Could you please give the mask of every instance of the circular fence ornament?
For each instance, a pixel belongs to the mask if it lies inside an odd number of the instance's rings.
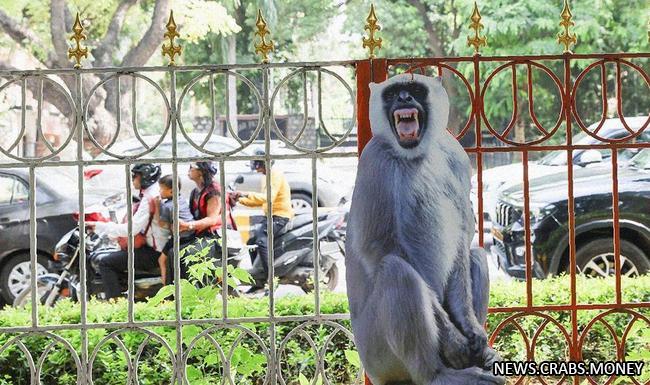
[[[237,349],[241,345],[244,338],[249,337],[255,342],[265,359],[266,371],[262,385],[266,385],[270,383],[270,377],[271,369],[269,365],[271,361],[271,356],[270,352],[259,335],[244,326],[238,325],[221,325],[208,328],[204,330],[194,337],[185,351],[183,359],[183,365],[185,369],[183,376],[183,383],[189,385],[190,383],[187,372],[188,361],[191,356],[194,349],[200,350],[201,349],[198,345],[202,340],[206,340],[211,346],[217,350],[219,360],[211,363],[212,364],[221,363],[221,372],[223,377],[221,383],[227,383],[231,385],[235,385],[238,383],[233,377],[233,358]],[[226,332],[233,330],[241,332],[228,348],[224,349],[223,344],[225,341],[213,337],[211,334],[217,332]],[[249,356],[248,359],[253,359]]]
[[[304,67],[293,71],[279,82],[273,93],[270,101],[271,115],[271,126],[276,135],[289,147],[300,152],[307,153],[321,153],[333,149],[345,141],[348,137],[356,124],[356,97],[354,92],[350,86],[340,75],[333,71],[319,67],[312,68],[308,67]],[[322,73],[330,76],[343,85],[350,96],[350,101],[349,103],[352,107],[352,116],[342,135],[338,139],[332,134],[323,121],[322,106]],[[302,76],[303,104],[303,120],[297,133],[291,138],[278,127],[275,111],[276,111],[275,104],[277,102],[280,91],[284,85],[297,76]],[[312,148],[298,144],[301,140],[306,141],[309,122],[309,111],[307,97],[307,76],[308,72],[316,72],[317,76],[318,96],[317,95],[318,111],[313,129],[316,139],[316,143]],[[319,138],[321,135],[331,142],[328,146],[319,146]]]
[[[126,73],[115,73],[108,76],[93,86],[88,94],[84,106],[82,123],[88,138],[101,152],[116,159],[135,159],[147,154],[157,148],[163,141],[169,130],[172,112],[169,101],[160,85],[151,79],[143,75],[132,72]],[[150,85],[156,93],[160,95],[163,102],[165,119],[161,125],[162,129],[154,144],[147,143],[144,139],[138,125],[137,102],[137,79],[145,80],[145,84]],[[115,127],[115,131],[112,136],[105,145],[100,142],[89,126],[89,107],[93,96],[102,87],[112,81],[116,81],[115,102],[116,106]],[[130,113],[131,117],[131,124],[134,136],[143,147],[143,150],[131,155],[124,155],[116,153],[110,150],[115,144],[119,138],[122,131],[122,115],[124,111],[123,105],[120,78],[130,78],[131,82],[130,99],[131,109]]]
[[[5,354],[11,347],[16,346],[25,356],[28,365],[30,376],[29,384],[41,384],[46,361],[56,350],[57,345],[62,347],[70,356],[74,364],[75,374],[78,382],[82,373],[82,364],[80,359],[72,344],[62,337],[49,332],[26,332],[18,335],[12,338],[0,347],[0,356]],[[42,351],[39,355],[34,355],[34,350],[30,351],[27,345],[30,341],[25,341],[31,338],[38,338],[41,337],[52,341],[48,343],[46,342],[41,345]],[[12,362],[13,365],[18,366],[19,362]]]
[[[535,311],[527,313],[519,312],[511,315],[498,324],[489,337],[489,342],[491,346],[495,346],[495,342],[499,342],[499,336],[508,326],[512,326],[519,334],[525,346],[524,355],[523,360],[536,361],[536,346],[541,334],[550,327],[553,327],[559,331],[565,346],[566,359],[569,359],[569,355],[572,350],[572,340],[569,331],[556,319],[550,315]],[[531,336],[521,321],[527,318],[536,318],[542,321],[535,329]],[[551,385],[547,380],[540,376],[536,376],[537,380],[544,385]],[[517,383],[521,383],[525,376],[521,376],[517,379]],[[565,379],[563,376],[557,383],[562,383]],[[505,360],[512,360],[512,357],[504,357]]]
[[[203,153],[215,156],[231,155],[236,153],[247,147],[256,139],[263,127],[263,122],[262,113],[258,114],[258,122],[249,139],[243,141],[230,123],[230,112],[226,104],[225,124],[227,132],[238,142],[239,147],[233,149],[228,151],[215,151],[210,149],[210,140],[215,133],[217,116],[215,97],[215,76],[225,76],[227,80],[231,75],[236,80],[241,81],[251,92],[258,107],[258,111],[263,111],[262,97],[259,91],[252,81],[239,73],[228,70],[209,70],[194,77],[184,88],[179,97],[177,107],[177,120],[180,131],[191,146]],[[191,94],[193,87],[207,77],[209,81],[210,109],[210,127],[207,134],[200,143],[191,138],[182,118],[182,106],[186,97]],[[226,89],[225,94],[227,104],[229,94]]]
[[[630,337],[630,332],[635,324],[639,322],[645,323],[645,327],[641,326],[642,330],[650,327],[650,319],[645,315],[631,309],[612,309],[597,315],[583,328],[579,338],[579,355],[578,359],[585,360],[585,348],[590,332],[596,329],[598,325],[602,326],[609,334],[614,342],[615,348],[613,352],[616,356],[611,358],[617,361],[622,361],[627,360],[626,346]],[[618,335],[616,325],[613,326],[605,317],[610,316],[617,316],[626,315],[631,317],[621,335]],[[634,377],[626,377],[632,382],[637,385],[644,385]],[[587,376],[589,383],[603,383],[598,381],[591,376]],[[613,384],[615,379],[613,375],[606,380],[605,384]],[[598,341],[599,345],[602,342]],[[636,349],[631,350],[636,352]]]
[[[482,103],[481,116],[488,130],[497,138],[504,143],[512,145],[534,145],[545,141],[552,137],[564,120],[565,113],[565,107],[563,98],[564,88],[559,78],[547,67],[536,62],[528,60],[508,62],[498,67],[489,75],[484,83],[480,96]],[[512,74],[512,97],[513,109],[510,120],[501,134],[495,130],[487,117],[485,109],[486,101],[486,92],[489,88],[490,84],[496,75],[510,67]],[[534,109],[533,85],[532,72],[533,67],[545,73],[552,81],[558,91],[558,99],[561,103],[556,123],[550,128],[543,127],[536,115]],[[527,83],[528,105],[529,115],[533,125],[539,134],[537,138],[529,141],[519,142],[515,140],[508,139],[508,137],[517,122],[519,114],[517,79],[517,75],[516,71],[517,65],[526,65],[527,71]]]
[[[55,157],[68,146],[74,136],[77,119],[76,106],[68,90],[58,82],[44,75],[37,74],[16,76],[0,85],[0,96],[11,93],[11,86],[20,86],[20,111],[20,130],[15,137],[7,131],[3,133],[10,135],[7,145],[0,144],[0,152],[11,159],[19,161],[44,161]],[[43,129],[44,92],[61,96],[71,116],[65,116],[68,120],[68,133],[62,144],[57,147],[48,138]],[[19,146],[28,135],[27,111],[32,111],[36,114],[34,132],[31,136],[34,141],[44,145],[46,154],[42,156],[20,156],[12,153],[20,150]],[[36,101],[36,107],[28,106],[27,95],[29,81],[37,81],[37,86],[32,91],[33,97]],[[12,99],[8,94],[7,99]]]
[[[650,113],[645,123],[641,126],[633,129],[628,123],[624,116],[622,101],[622,90],[621,67],[623,65],[632,70],[636,71],[644,80],[646,87],[646,92],[650,92],[650,76],[639,66],[626,60],[620,59],[604,59],[595,62],[586,67],[577,77],[574,84],[571,96],[571,109],[576,122],[580,129],[590,136],[603,142],[616,143],[625,142],[638,136],[647,128],[650,123]],[[578,92],[581,83],[589,73],[599,66],[601,75],[602,109],[601,119],[591,131],[585,124],[577,109],[576,98],[580,96]],[[620,138],[616,138],[600,135],[600,131],[603,127],[607,119],[608,111],[606,67],[606,63],[615,63],[616,67],[616,85],[615,89],[616,99],[616,111],[619,119],[622,125],[628,134]]]
[[[107,335],[96,345],[89,358],[89,384],[91,385],[95,383],[93,378],[95,369],[94,365],[102,348],[108,346],[113,342],[116,346],[116,351],[123,355],[127,369],[127,384],[139,384],[138,376],[139,368],[142,357],[147,347],[152,348],[150,342],[155,344],[158,351],[165,353],[169,360],[166,364],[169,368],[173,368],[170,373],[170,383],[177,377],[175,354],[167,341],[155,332],[143,328],[135,327],[116,330]],[[125,335],[135,333],[142,334],[144,338],[141,343],[137,343],[137,348],[134,355],[127,345],[129,338]],[[158,370],[161,370],[163,362],[157,359]]]
[[[333,343],[334,338],[340,333],[354,345],[354,338],[352,333],[345,327],[335,322],[329,321],[309,321],[301,324],[294,328],[284,337],[278,349],[278,378],[280,384],[286,385],[290,382],[285,379],[285,371],[282,366],[283,359],[287,356],[288,345],[291,341],[295,342],[296,338],[300,338],[306,342],[306,345],[301,345],[310,349],[314,354],[315,361],[314,376],[310,381],[312,385],[317,383],[320,377],[324,385],[329,385],[339,382],[332,382],[327,374],[326,365],[327,354]],[[318,334],[320,338],[317,342],[306,329],[310,327],[326,327],[335,329],[327,335]],[[356,375],[354,384],[362,384],[362,371],[361,367]],[[291,373],[291,379],[295,377],[296,373]]]

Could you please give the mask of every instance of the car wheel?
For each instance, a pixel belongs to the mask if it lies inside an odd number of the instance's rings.
[[[291,201],[292,209],[296,212],[303,212],[308,211],[312,209],[312,198],[310,195],[303,193],[291,193]]]
[[[615,275],[615,261],[613,239],[611,238],[600,239],[594,240],[578,248],[576,255],[576,260],[578,272],[589,277],[605,277]],[[620,240],[620,254],[621,276],[634,277],[650,271],[650,262],[644,252],[631,242],[624,240]]]
[[[23,254],[19,254],[9,259],[3,266],[0,272],[0,281],[1,295],[5,303],[12,304],[18,295],[30,287],[31,282],[30,256],[27,252]],[[47,267],[47,259],[38,255],[36,270],[38,276],[43,275],[48,273]]]

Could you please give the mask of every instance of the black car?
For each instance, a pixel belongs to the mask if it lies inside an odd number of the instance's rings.
[[[578,271],[589,276],[605,276],[614,274],[613,212],[612,205],[612,181],[611,168],[599,168],[574,169],[574,200],[576,259]],[[533,256],[533,275],[538,279],[568,271],[569,249],[568,185],[566,171],[530,180],[529,184],[530,200],[531,247]],[[628,163],[618,168],[620,250],[622,275],[631,276],[650,272],[650,149],[644,149]],[[500,267],[514,277],[525,278],[525,257],[524,196],[523,185],[518,185],[502,191],[497,202],[496,215],[492,230],[494,245],[491,250]]]
[[[2,169],[0,173],[0,295],[6,303],[12,303],[15,297],[31,284],[30,255],[30,220],[29,173],[28,169]],[[35,191],[36,199],[37,253],[38,264],[36,269],[38,274],[47,273],[48,259],[52,257],[55,246],[62,236],[77,225],[78,199],[78,188],[75,168],[53,168],[45,167],[36,169],[36,187]],[[85,201],[89,203],[99,198],[89,196]]]

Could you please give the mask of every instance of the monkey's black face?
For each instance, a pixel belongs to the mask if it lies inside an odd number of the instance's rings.
[[[394,84],[384,90],[382,94],[383,106],[392,130],[401,146],[405,148],[412,148],[418,145],[423,135],[427,128],[427,118],[428,104],[427,102],[428,90],[426,86],[417,82],[412,82],[408,83]]]

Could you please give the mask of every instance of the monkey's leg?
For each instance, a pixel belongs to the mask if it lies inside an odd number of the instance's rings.
[[[470,274],[472,283],[471,287],[474,311],[478,322],[482,325],[486,323],[489,301],[489,271],[486,251],[482,248],[474,248],[470,250]]]
[[[452,319],[469,341],[469,348],[473,357],[474,365],[491,368],[493,363],[501,359],[497,352],[487,345],[487,335],[482,326],[487,317],[487,310],[489,298],[489,275],[485,253],[480,249],[473,249],[468,256],[469,266],[463,263],[463,259],[459,258],[450,275],[445,294],[445,307]]]
[[[376,304],[377,308],[371,313],[374,318],[378,313],[385,319],[377,323],[382,328],[381,332],[395,357],[400,357],[401,363],[408,373],[415,385],[425,385],[476,384],[487,385],[502,384],[501,379],[477,368],[457,370],[446,367],[440,356],[440,344],[448,344],[452,341],[443,341],[439,338],[444,334],[440,332],[439,320],[445,318],[434,314],[434,309],[442,309],[436,296],[417,272],[401,258],[394,255],[389,255],[384,258],[377,274],[374,288],[367,301],[367,305]]]

